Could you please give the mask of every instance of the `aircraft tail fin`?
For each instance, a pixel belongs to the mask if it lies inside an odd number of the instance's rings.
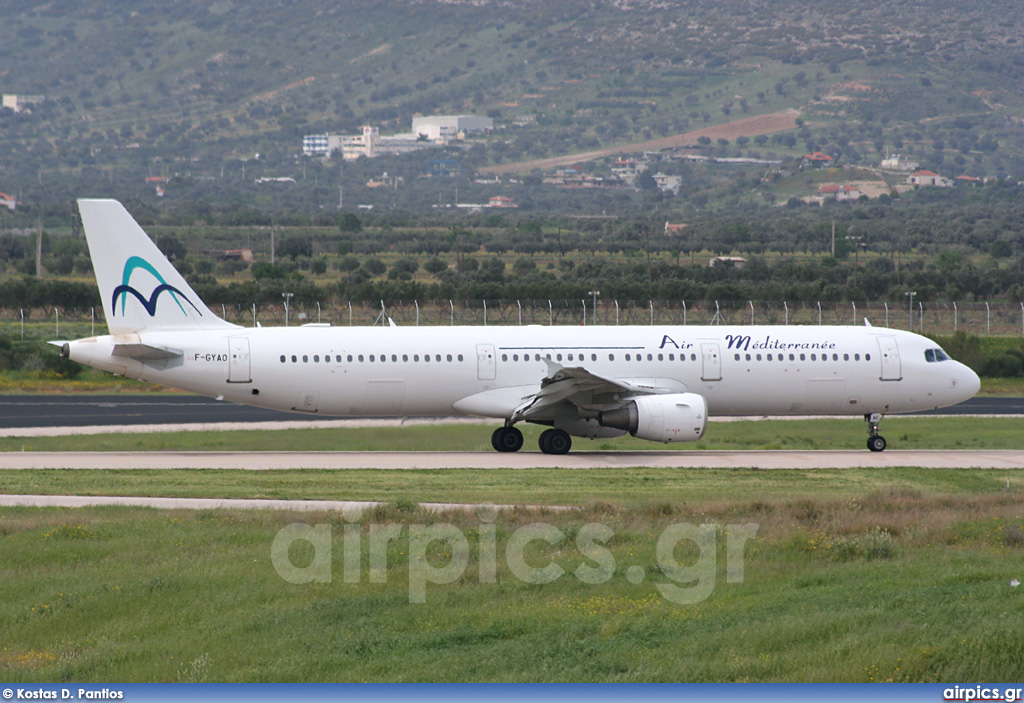
[[[213,314],[123,206],[116,200],[81,199],[78,204],[110,334],[129,334],[143,331],[201,329],[225,329],[237,327]]]

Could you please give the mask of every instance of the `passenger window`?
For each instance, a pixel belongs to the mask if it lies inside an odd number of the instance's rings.
[[[746,361],[751,361],[752,359],[751,355],[749,353],[745,355]]]
[[[369,357],[368,357],[370,362],[374,362],[375,360],[375,355],[369,355]]]
[[[314,355],[313,359],[315,363],[319,363],[320,358],[319,355]]]
[[[507,354],[503,353],[501,357],[501,360],[504,362],[508,361],[508,359]],[[449,361],[450,359],[450,354],[449,356]]]
[[[735,354],[735,359],[736,361],[740,361],[740,356],[737,352],[737,354]]]
[[[696,361],[696,355],[697,354],[693,353],[691,355],[691,361]]]
[[[759,361],[763,360],[762,359],[762,356],[759,352],[756,356],[756,360]]]
[[[463,360],[463,356],[462,354],[458,354],[457,356],[457,360],[460,362],[464,361]]]
[[[308,363],[308,355],[304,355],[303,354],[302,359],[304,363]]]
[[[631,355],[627,353],[626,355],[625,353],[625,359],[626,361],[630,361],[631,359]]]
[[[403,354],[402,358],[403,362],[408,362],[409,359],[407,354]]]
[[[771,354],[767,354],[767,361],[772,361],[773,359],[773,355]]]
[[[556,355],[557,361],[562,361],[562,355],[563,354],[559,353]]]
[[[615,357],[614,358],[614,354],[609,354],[608,357],[609,361],[614,361]]]
[[[280,361],[281,363],[285,363],[286,359],[285,355],[281,355],[280,357]]]
[[[663,361],[664,359],[664,355],[660,353],[658,355],[658,359],[659,361]]]
[[[801,361],[805,361],[806,359],[806,355],[802,353],[800,355],[800,359]]]
[[[832,358],[833,356],[833,361],[838,361],[838,355],[839,354],[833,353]]]
[[[418,354],[414,354],[413,357],[414,362],[419,362],[420,360],[420,358]]]
[[[817,361],[816,354],[812,353],[810,356],[810,360],[813,361]]]
[[[844,359],[844,361],[849,361],[849,355],[848,353],[843,355]]]
[[[860,361],[860,354],[858,353],[857,352],[854,356],[854,360],[856,361]]]
[[[669,361],[673,361],[675,360],[674,353],[671,353],[667,356],[669,357]]]
[[[450,354],[448,354],[446,358],[447,361],[450,362],[452,361],[452,355]],[[503,354],[503,360],[507,359],[506,355]]]
[[[870,354],[865,354],[865,360],[870,362],[871,358]]]
[[[435,356],[435,360],[436,362],[440,362],[441,360],[441,356],[440,354],[436,354]]]
[[[358,354],[358,360],[361,364],[364,360],[364,356],[360,354],[359,356]]]
[[[597,362],[597,357],[596,353],[592,353],[594,354],[591,354],[591,361]]]

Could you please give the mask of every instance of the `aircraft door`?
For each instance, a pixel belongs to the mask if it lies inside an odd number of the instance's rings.
[[[496,377],[496,365],[495,348],[493,344],[476,344],[478,367],[478,380],[494,380]]]
[[[881,372],[880,380],[885,381],[898,381],[902,379],[901,363],[900,356],[895,336],[879,336],[878,341],[880,354]]]
[[[229,337],[229,372],[228,383],[251,383],[251,368],[249,339],[245,337]]]
[[[721,356],[719,344],[706,342],[701,344],[702,358],[702,373],[701,380],[706,381],[719,381],[722,379],[721,370]]]

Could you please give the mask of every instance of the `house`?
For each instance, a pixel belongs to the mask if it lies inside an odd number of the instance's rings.
[[[614,175],[623,181],[629,184],[633,183],[638,175],[647,169],[647,164],[633,160],[618,159],[611,164],[611,170]]]
[[[45,101],[45,96],[39,95],[29,95],[3,94],[0,100],[0,106],[10,109],[16,113],[24,112],[31,113],[31,105],[40,104]]]
[[[950,187],[953,185],[952,181],[934,172],[927,170],[919,170],[908,176],[907,183],[917,187]]]
[[[883,169],[902,171],[914,171],[918,170],[920,166],[919,162],[904,158],[903,156],[896,154],[882,160],[880,166]]]
[[[861,195],[861,191],[855,187],[842,185],[828,184],[820,187],[817,192],[818,199],[823,201],[830,199],[838,201],[857,201]]]
[[[683,177],[675,175],[669,175],[659,172],[652,176],[661,192],[666,192],[676,194],[681,186]]]
[[[505,196],[493,196],[488,199],[487,206],[493,208],[516,208],[518,206],[513,199]]]
[[[5,193],[0,192],[0,207],[7,207],[10,211],[14,211],[16,208],[17,202],[16,198]]]
[[[810,154],[803,155],[802,159],[805,164],[816,168],[833,166],[835,162],[832,157],[819,151],[815,151]]]

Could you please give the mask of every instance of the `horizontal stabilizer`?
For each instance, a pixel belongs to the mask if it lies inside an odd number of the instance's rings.
[[[182,350],[157,345],[138,343],[123,343],[114,345],[112,355],[117,356],[126,357],[138,360],[154,360],[178,358],[183,356]]]

